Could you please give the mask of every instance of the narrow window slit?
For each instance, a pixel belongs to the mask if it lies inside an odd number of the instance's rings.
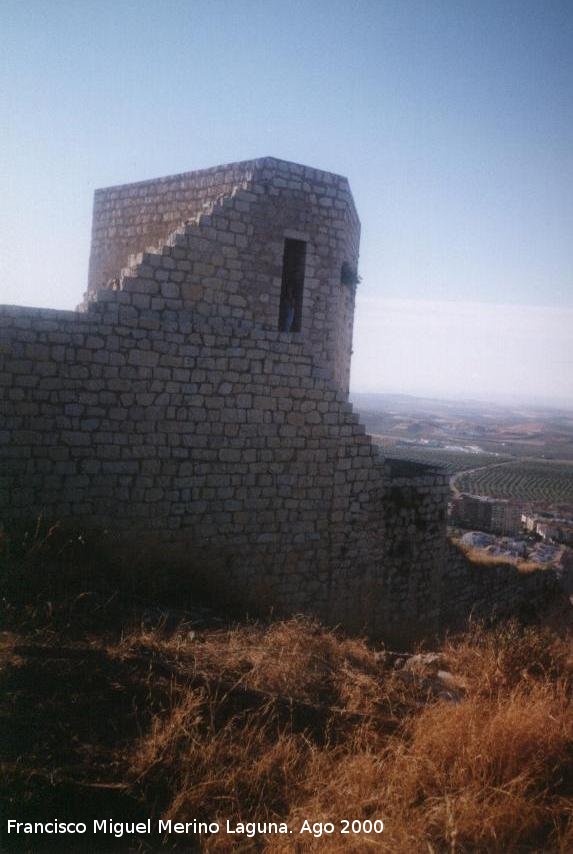
[[[284,245],[282,283],[279,313],[279,331],[288,332],[297,332],[301,331],[306,248],[306,242],[298,240],[287,238]]]

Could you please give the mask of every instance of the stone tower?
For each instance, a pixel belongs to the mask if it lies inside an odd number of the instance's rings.
[[[237,319],[266,330],[286,330],[288,302],[293,302],[294,316],[289,331],[302,339],[342,392],[348,393],[352,339],[355,281],[358,259],[360,226],[347,178],[269,157],[101,190],[95,192],[87,301],[98,299],[98,292],[110,286],[141,295],[136,302],[142,307],[162,306],[176,310],[190,310],[203,316]],[[169,267],[162,271],[157,294],[141,283],[155,281],[153,265],[165,253],[164,246],[172,262],[183,261],[171,275]]]
[[[44,519],[105,532],[136,566],[142,555],[158,576],[177,566],[190,583],[255,611],[280,613],[307,612],[351,629],[396,637],[409,633],[412,618],[418,631],[435,624],[439,614],[444,567],[446,478],[443,474],[412,464],[386,465],[348,401],[348,392],[360,226],[346,178],[270,157],[202,171],[96,191],[88,289],[79,312],[0,306],[0,468],[0,521]]]

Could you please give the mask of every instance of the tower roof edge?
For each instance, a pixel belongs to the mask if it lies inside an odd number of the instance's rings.
[[[242,161],[231,162],[210,167],[178,173],[174,173],[153,178],[95,188],[94,195],[104,194],[129,188],[142,188],[164,182],[169,183],[179,180],[183,181],[196,179],[200,177],[207,177],[222,171],[236,171],[240,178],[240,173],[244,173],[245,178],[254,177],[255,173],[262,169],[291,167],[309,175],[314,173],[315,177],[327,175],[347,185],[351,196],[352,195],[348,178],[341,174],[269,155]]]

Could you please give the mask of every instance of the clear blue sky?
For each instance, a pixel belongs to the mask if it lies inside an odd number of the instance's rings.
[[[369,334],[363,306],[401,300],[404,305],[448,301],[513,305],[513,323],[524,305],[560,308],[564,322],[573,320],[573,2],[426,0],[303,0],[3,0],[0,52],[2,145],[0,167],[0,302],[73,307],[85,288],[93,189],[268,154],[347,174],[363,224],[360,295],[355,344],[356,353]],[[573,375],[573,354],[565,342],[551,369],[551,394],[562,400],[573,394],[563,362]],[[380,366],[378,387],[400,386]],[[372,387],[375,377],[355,376],[355,385]],[[444,391],[458,391],[444,376]],[[523,358],[524,352],[512,351],[506,358]],[[417,332],[411,344],[423,345]]]

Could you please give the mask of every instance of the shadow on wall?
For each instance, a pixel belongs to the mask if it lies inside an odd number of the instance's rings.
[[[442,619],[445,625],[452,628],[463,628],[470,616],[477,619],[498,618],[516,615],[526,619],[532,618],[552,600],[565,597],[565,590],[560,573],[553,569],[538,569],[521,573],[514,564],[501,561],[487,564],[472,561],[458,544],[448,540],[447,546],[445,570],[443,582]]]

